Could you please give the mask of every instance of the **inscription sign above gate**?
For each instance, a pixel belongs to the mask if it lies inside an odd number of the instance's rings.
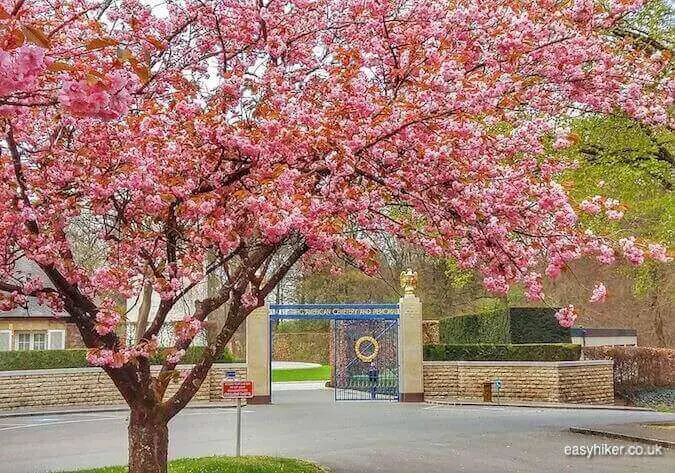
[[[368,319],[394,319],[399,317],[399,309],[397,304],[286,304],[282,305],[270,304],[270,318],[275,319],[331,319],[335,320]]]
[[[281,316],[285,315],[291,317],[300,315],[311,316],[313,315],[332,318],[341,315],[347,316],[358,315],[398,315],[398,307],[368,308],[359,309],[351,308],[335,307],[331,308],[313,307],[311,308],[303,308],[293,309],[285,308],[277,311],[276,315]]]

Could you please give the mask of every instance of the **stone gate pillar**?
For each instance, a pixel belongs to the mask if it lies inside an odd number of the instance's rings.
[[[246,319],[246,352],[247,378],[253,382],[254,397],[247,401],[251,404],[271,404],[270,379],[270,327],[269,310],[267,306],[262,306],[251,312]]]
[[[398,335],[399,339],[399,378],[400,400],[404,402],[420,402],[424,401],[423,376],[423,345],[422,322],[422,305],[419,298],[413,293],[416,283],[417,275],[410,270],[401,273],[401,285],[404,290],[404,295],[399,301],[400,310]]]

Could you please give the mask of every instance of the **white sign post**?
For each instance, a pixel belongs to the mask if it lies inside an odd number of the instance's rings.
[[[237,457],[241,456],[241,399],[253,398],[253,385],[252,381],[240,380],[235,380],[233,375],[232,377],[228,376],[229,379],[224,380],[222,383],[222,399],[236,399],[237,405],[236,436],[236,446],[235,451]]]

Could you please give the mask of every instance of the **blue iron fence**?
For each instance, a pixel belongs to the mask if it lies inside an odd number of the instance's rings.
[[[271,304],[269,307],[271,324],[278,320],[308,320],[325,319],[332,320],[334,341],[333,354],[333,376],[335,400],[398,400],[399,395],[398,330],[399,304]]]

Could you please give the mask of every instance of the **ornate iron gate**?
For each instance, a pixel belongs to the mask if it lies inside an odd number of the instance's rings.
[[[399,391],[398,378],[398,319],[349,319],[334,321],[334,386],[335,400],[398,400]]]
[[[397,401],[399,396],[398,329],[399,308],[397,304],[270,304],[271,334],[273,325],[276,320],[303,320],[326,319],[333,321],[333,376],[335,400],[386,400]],[[272,341],[270,336],[270,353],[272,353]]]

